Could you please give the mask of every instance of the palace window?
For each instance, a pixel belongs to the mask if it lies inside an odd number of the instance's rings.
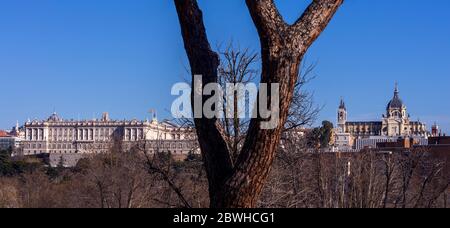
[[[143,139],[144,138],[143,135],[143,129],[139,129],[139,136],[138,134],[139,139]]]

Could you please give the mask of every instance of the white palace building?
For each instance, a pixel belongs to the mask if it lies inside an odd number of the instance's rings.
[[[195,142],[192,138],[192,131],[186,128],[182,128],[167,121],[159,123],[155,117],[152,121],[124,120],[122,121],[110,120],[108,113],[104,113],[101,119],[78,121],[61,119],[55,112],[47,120],[41,121],[37,120],[31,121],[27,121],[24,126],[25,138],[21,145],[23,155],[56,154],[91,154],[108,152],[116,141],[120,141],[121,145],[129,149],[139,143],[145,142],[146,152],[169,152],[175,155],[185,155],[193,152],[195,148]]]

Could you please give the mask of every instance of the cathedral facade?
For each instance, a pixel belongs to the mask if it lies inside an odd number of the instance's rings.
[[[352,146],[357,139],[378,138],[378,139],[383,138],[418,137],[425,138],[428,136],[427,125],[419,121],[411,121],[410,116],[407,111],[407,107],[400,98],[400,94],[397,86],[396,86],[393,97],[388,104],[386,108],[386,113],[382,115],[381,121],[362,121],[356,122],[348,121],[348,115],[347,108],[344,101],[342,99],[338,111],[337,125],[335,141],[338,146],[344,146],[342,145]]]

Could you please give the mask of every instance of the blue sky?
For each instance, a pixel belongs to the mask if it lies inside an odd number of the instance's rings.
[[[174,97],[170,96],[171,86],[185,77],[187,64],[175,10],[172,0],[0,0],[0,90],[2,94],[0,101],[0,129],[10,128],[18,120],[22,122],[29,118],[45,118],[55,110],[66,118],[92,118],[106,111],[115,119],[135,118],[145,119],[150,108],[158,109],[160,118],[170,117],[169,110]],[[450,128],[450,90],[448,86],[450,82],[450,0],[347,0],[325,32],[308,52],[307,59],[308,63],[318,63],[315,72],[317,77],[307,88],[314,93],[317,104],[325,106],[319,119],[335,120],[336,109],[341,96],[345,98],[349,111],[349,118],[353,120],[374,120],[380,118],[393,92],[395,82],[399,82],[401,94],[414,120],[419,118],[431,125],[435,120],[448,132]],[[198,0],[205,14],[205,21],[212,46],[232,40],[242,45],[259,51],[259,41],[243,0]],[[277,0],[280,11],[288,22],[294,22],[309,1],[290,0]]]

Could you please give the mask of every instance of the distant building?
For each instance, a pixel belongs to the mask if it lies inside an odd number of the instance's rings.
[[[193,152],[195,145],[191,129],[183,128],[167,121],[159,123],[155,117],[152,121],[125,120],[121,121],[110,120],[108,114],[104,113],[101,119],[79,121],[62,119],[54,112],[47,120],[41,121],[37,120],[33,121],[28,121],[24,126],[24,140],[22,144],[23,155],[54,154],[50,157],[55,159],[55,154],[67,154],[67,156],[76,157],[70,154],[87,154],[104,153],[109,151],[113,145],[113,142],[119,142],[124,149],[129,149],[140,143],[144,145],[147,153],[162,152],[169,152],[175,155],[185,155]]]
[[[446,136],[439,136],[435,137],[430,137],[428,141],[429,141],[428,145],[431,146],[449,146],[450,148],[450,137]]]
[[[437,137],[441,135],[441,132],[438,125],[436,123],[432,126],[432,130],[431,135],[433,137]]]
[[[15,126],[14,126],[10,132],[10,135],[21,139],[25,139],[25,133],[24,128],[19,126],[19,122],[17,121]]]
[[[401,99],[398,87],[396,85],[393,97],[388,104],[386,110],[386,114],[383,115],[381,121],[364,121],[354,122],[348,121],[348,115],[347,108],[343,99],[342,99],[338,110],[337,127],[335,131],[335,146],[341,149],[354,149],[359,150],[366,147],[373,148],[379,143],[388,142],[395,142],[400,138],[413,138],[419,140],[421,144],[426,143],[426,138],[430,135],[425,124],[419,121],[411,121],[410,116],[407,112],[406,106]]]
[[[426,146],[418,147],[418,149],[422,148],[423,149],[431,154],[434,158],[438,158],[439,159],[445,163],[444,171],[443,173],[448,176],[450,175],[450,137],[446,136],[440,136],[436,137],[433,137],[429,138],[429,144]],[[446,134],[441,134],[444,135]]]
[[[4,137],[9,136],[9,133],[5,131],[1,130],[0,131],[0,137]]]
[[[1,131],[0,129],[0,150],[7,150],[12,149],[14,150],[20,147],[20,143],[22,140],[22,139],[11,134],[5,131]]]

